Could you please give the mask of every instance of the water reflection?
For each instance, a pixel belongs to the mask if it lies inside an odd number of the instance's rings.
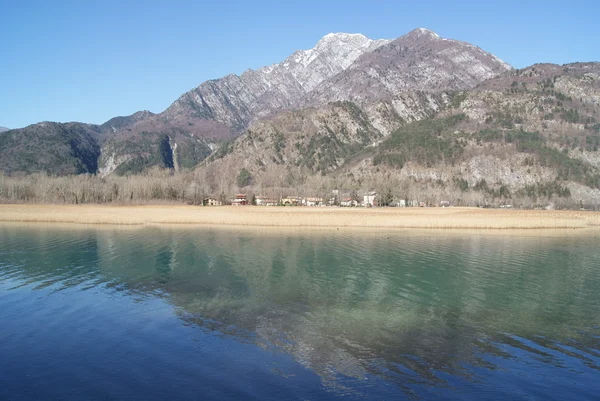
[[[319,375],[327,387],[348,390],[341,377],[363,380],[373,376],[393,383],[413,395],[413,384],[442,387],[456,385],[456,378],[472,383],[481,380],[482,371],[503,370],[511,360],[579,373],[600,369],[600,282],[598,240],[594,238],[555,238],[461,235],[414,235],[404,231],[375,235],[344,231],[311,233],[261,232],[200,228],[83,229],[0,225],[0,283],[11,289],[30,286],[58,291],[76,287],[82,291],[103,287],[141,298],[158,296],[176,306],[181,321],[277,352],[282,350]]]

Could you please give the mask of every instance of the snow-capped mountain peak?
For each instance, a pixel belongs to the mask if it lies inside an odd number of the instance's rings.
[[[229,125],[245,126],[252,120],[299,103],[311,90],[324,81],[347,69],[362,55],[390,42],[389,40],[372,40],[361,34],[337,33],[330,33],[321,38],[313,48],[295,52],[282,62],[254,70],[248,70],[239,76],[231,74],[221,79],[206,82],[195,89],[185,94],[166,111],[168,118],[174,118],[181,113],[186,113],[190,104],[195,105],[191,108],[205,108],[204,104],[215,103],[206,114],[217,120]],[[215,99],[215,91],[225,93],[235,92],[237,103],[223,104],[221,100]],[[231,108],[237,109],[235,115],[230,112]]]
[[[332,67],[333,70],[339,72],[347,67],[351,64],[362,54],[366,52],[371,51],[380,46],[390,41],[386,40],[372,40],[361,34],[337,33],[329,33],[319,40],[314,48],[295,52],[285,63],[290,61],[290,59],[306,68],[314,61],[318,58],[327,60],[322,60]]]
[[[323,46],[326,46],[332,43],[337,42],[354,42],[359,43],[357,42],[365,43],[372,42],[372,40],[361,34],[341,33],[329,33],[322,37],[317,43],[316,48]]]
[[[296,108],[309,104],[323,104],[331,101],[351,99],[355,101],[393,96],[404,91],[417,90],[438,90],[445,89],[458,90],[471,87],[511,68],[500,60],[467,43],[441,38],[433,31],[423,28],[418,28],[392,41],[384,39],[373,40],[359,33],[330,33],[325,35],[310,49],[296,51],[282,62],[255,70],[248,70],[239,76],[231,74],[220,79],[208,81],[179,98],[163,115],[168,120],[195,117],[219,123],[238,132],[247,127],[254,121],[280,111]]]
[[[430,30],[426,28],[418,28],[414,30],[413,31],[413,32],[419,35],[424,35],[431,36],[435,38],[440,38],[440,36],[431,30]]]

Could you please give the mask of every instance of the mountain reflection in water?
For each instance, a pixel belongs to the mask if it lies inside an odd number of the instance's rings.
[[[380,234],[351,231],[313,231],[246,230],[206,228],[97,228],[0,225],[0,289],[5,295],[21,289],[51,297],[71,288],[91,295],[99,302],[117,292],[140,303],[157,298],[173,306],[180,322],[229,341],[257,346],[269,354],[283,353],[320,378],[321,386],[332,396],[388,396],[450,399],[485,394],[487,398],[560,398],[560,391],[583,400],[599,392],[598,371],[600,364],[600,254],[595,250],[600,243],[596,237],[553,238],[445,234],[399,231]],[[280,374],[293,381],[283,367]],[[0,307],[10,312],[0,296]]]

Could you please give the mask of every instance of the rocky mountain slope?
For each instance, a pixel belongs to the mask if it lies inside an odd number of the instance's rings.
[[[155,114],[148,111],[144,110],[135,113],[129,116],[123,116],[115,117],[106,122],[100,126],[100,130],[104,133],[108,133],[112,132],[115,133],[133,127],[140,122],[147,120],[152,118]]]
[[[512,69],[512,67],[493,55],[465,42],[442,38],[430,30],[419,28],[360,57],[351,66],[331,79],[323,82],[312,91],[308,98],[308,104],[321,104],[332,101],[349,100],[363,105],[376,99],[389,99],[402,92],[419,90],[424,91],[464,90],[472,88],[482,82]]]
[[[329,34],[322,38],[313,49],[297,51],[281,63],[255,70],[249,70],[239,76],[231,75],[204,83],[183,95],[162,113],[156,115],[136,113],[126,127],[112,122],[105,123],[103,127],[111,126],[116,133],[99,160],[101,174],[134,172],[157,163],[160,159],[149,157],[144,144],[133,144],[143,136],[168,137],[181,148],[195,142],[193,149],[186,152],[194,156],[178,162],[180,166],[190,167],[208,154],[220,142],[233,139],[253,122],[286,110],[293,110],[308,106],[318,107],[329,102],[360,98],[359,105],[367,107],[379,107],[373,113],[381,116],[373,121],[375,127],[385,133],[396,126],[395,117],[407,122],[427,117],[440,107],[440,98],[432,93],[447,89],[466,89],[511,68],[494,56],[466,43],[440,38],[431,31],[418,29],[394,41],[369,39],[359,34]],[[373,82],[373,68],[379,72],[379,81]],[[385,99],[386,103],[376,106],[379,99]],[[369,71],[367,75],[356,74],[357,71]],[[159,142],[153,141],[155,150]],[[136,151],[127,154],[128,148]],[[121,138],[128,138],[125,144]],[[354,86],[348,86],[351,80]],[[345,75],[350,70],[355,72]]]
[[[222,142],[232,140],[252,123],[286,110],[296,110],[306,107],[319,107],[333,101],[353,100],[370,115],[372,126],[384,137],[400,124],[431,117],[449,100],[440,91],[472,88],[486,79],[510,69],[506,64],[492,55],[466,43],[441,38],[429,30],[417,29],[395,40],[372,40],[360,34],[330,34],[321,39],[313,49],[297,51],[281,63],[259,69],[206,82],[182,96],[163,112],[158,114],[142,111],[126,117],[116,117],[99,126],[78,123],[60,124],[46,122],[10,132],[3,140],[0,151],[5,157],[0,166],[5,172],[42,170],[60,174],[79,172],[107,174],[135,173],[152,166],[179,168],[193,168]],[[34,154],[56,152],[56,158],[44,155],[35,159]],[[63,159],[57,155],[65,151]]]
[[[230,75],[222,79],[205,82],[176,101],[161,115],[169,121],[185,118],[198,117],[224,124],[235,132],[240,132],[257,119],[269,116],[279,111],[319,105],[334,101],[350,100],[361,104],[384,98],[389,99],[400,93],[410,91],[439,91],[453,89],[469,89],[487,79],[511,69],[509,65],[491,54],[467,43],[441,38],[431,31],[419,28],[393,41],[383,40],[374,41],[358,34],[330,34],[321,39],[313,49],[297,52],[281,63],[254,71],[250,70],[240,76]]]
[[[261,188],[272,186],[296,188],[303,185],[312,177],[326,175],[332,187],[372,189],[376,186],[390,194],[390,198],[425,197],[432,202],[442,197],[458,203],[514,203],[515,199],[571,204],[581,202],[600,205],[600,63],[578,63],[569,65],[536,65],[520,70],[510,71],[484,82],[472,90],[435,93],[412,92],[361,105],[349,102],[332,103],[327,106],[284,113],[257,122],[235,141],[213,154],[199,171],[205,180],[224,175],[213,182],[214,189],[221,183],[236,183],[235,177],[244,168],[250,175],[249,185]],[[406,111],[401,117],[397,109]]]
[[[281,63],[255,70],[249,70],[239,76],[232,74],[220,79],[211,80],[184,94],[169,107],[161,116],[167,121],[195,118],[215,121],[235,132],[239,132],[246,128],[250,122],[278,111],[295,108],[302,102],[305,96],[319,84],[348,68],[356,59],[388,42],[387,40],[372,40],[360,34],[337,33],[327,35],[320,40],[313,49],[296,52]]]

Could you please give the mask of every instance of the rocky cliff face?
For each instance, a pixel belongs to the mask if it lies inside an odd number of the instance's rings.
[[[570,205],[600,205],[600,109],[597,105],[600,88],[600,63],[576,63],[568,65],[537,65],[509,72],[486,81],[473,90],[454,93],[451,100],[434,117],[401,127],[369,154],[340,174],[349,174],[355,177],[368,176],[378,169],[388,170],[393,178],[420,183],[422,196],[444,196],[466,202],[470,199],[482,204],[513,204],[527,199],[530,204],[547,203]]]
[[[114,173],[121,175],[130,174],[138,174],[151,167],[171,168],[177,171],[181,169],[193,169],[212,152],[213,146],[208,140],[198,138],[188,132],[175,128],[153,131],[142,131],[138,133],[118,133],[106,135],[101,141],[101,152],[98,162],[98,174],[104,176]]]
[[[338,102],[321,107],[281,113],[271,119],[261,120],[253,124],[249,130],[225,150],[211,157],[211,162],[222,159],[227,163],[245,167],[254,173],[273,165],[286,165],[304,168],[313,173],[333,171],[341,166],[347,157],[360,151],[383,137],[382,133],[373,126],[368,115],[354,104],[347,102]]]
[[[389,100],[374,101],[362,107],[350,102],[334,102],[321,106],[279,113],[274,116],[256,121],[239,137],[233,142],[224,145],[208,159],[208,164],[218,163],[222,171],[234,171],[242,166],[257,176],[277,166],[302,170],[309,174],[324,174],[334,172],[361,153],[369,153],[369,149],[374,149],[397,129],[411,122],[432,118],[445,109],[451,100],[451,95],[444,93],[428,93],[416,91],[403,93]]]

